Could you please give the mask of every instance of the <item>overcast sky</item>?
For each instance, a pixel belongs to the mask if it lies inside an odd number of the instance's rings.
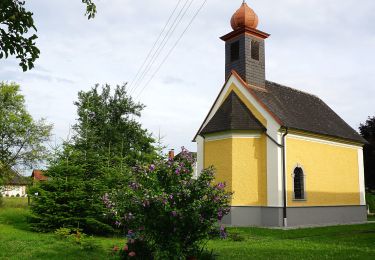
[[[54,138],[58,142],[68,135],[69,126],[75,123],[76,111],[73,104],[79,90],[88,90],[96,83],[113,85],[131,82],[162,29],[178,0],[96,0],[98,13],[95,19],[89,21],[84,16],[84,7],[80,0],[27,0],[27,6],[33,13],[38,32],[41,55],[34,70],[23,73],[14,59],[0,60],[0,80],[14,81],[20,84],[25,95],[28,109],[35,118],[45,118],[54,125]],[[248,2],[258,15],[260,22],[258,29],[272,34],[266,41],[266,79],[318,95],[355,129],[370,115],[375,115],[374,97],[375,67],[375,0],[253,0]],[[196,146],[191,141],[224,83],[224,43],[218,38],[231,31],[230,18],[241,4],[241,0],[217,1],[209,0],[167,61],[141,95],[139,100],[147,106],[142,115],[141,123],[157,136],[159,131],[164,138],[163,142],[170,148],[185,146],[195,152]],[[203,0],[195,0],[169,43],[144,82],[138,87],[139,91],[173,45]]]

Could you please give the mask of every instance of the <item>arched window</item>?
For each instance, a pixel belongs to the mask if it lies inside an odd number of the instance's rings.
[[[294,199],[297,200],[304,200],[305,198],[305,192],[304,173],[302,168],[300,167],[296,167],[294,171]]]

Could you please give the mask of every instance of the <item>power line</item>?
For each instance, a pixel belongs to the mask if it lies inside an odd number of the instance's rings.
[[[176,29],[181,22],[183,18],[186,14],[191,5],[195,0],[186,0],[186,1],[178,14],[175,18],[166,34],[165,34],[163,39],[160,43],[157,49],[152,56],[148,64],[142,73],[140,77],[136,83],[136,85],[133,90],[134,94],[136,89],[140,86],[144,79],[152,68],[152,67],[164,49],[166,45],[167,44],[174,33]],[[188,2],[190,4],[187,6]]]
[[[141,90],[136,99],[138,99],[141,95],[145,89],[150,83],[161,68],[167,60],[180,41],[183,37],[192,24],[196,18],[207,2],[209,0],[204,0],[202,4],[198,9],[188,24],[185,29],[175,43],[163,60],[159,65],[152,76],[151,77]]]
[[[182,0],[179,0],[174,8],[167,21],[159,35],[153,45],[146,57],[141,66],[138,70],[135,76],[132,80],[130,85],[129,86],[130,91],[129,91],[130,93],[133,89],[131,88],[135,80],[138,78],[139,74],[143,68],[147,61],[151,55],[156,46],[168,25],[175,13]]]
[[[157,49],[152,56],[151,59],[141,75],[141,76],[136,83],[135,87],[134,87],[133,91],[141,84],[143,80],[151,69],[157,59],[160,55],[171,38],[171,37],[182,20],[185,16],[190,7],[195,0],[186,0],[186,1],[179,13],[176,17],[171,26],[165,35],[162,41],[159,45]],[[187,3],[189,5],[186,7]]]

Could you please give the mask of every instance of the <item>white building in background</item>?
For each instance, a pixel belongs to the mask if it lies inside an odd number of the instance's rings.
[[[29,179],[16,173],[13,173],[9,181],[0,189],[1,191],[1,195],[4,197],[23,197],[27,196],[26,192],[26,188],[29,182]]]

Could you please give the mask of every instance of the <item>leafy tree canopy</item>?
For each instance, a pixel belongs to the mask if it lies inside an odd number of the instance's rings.
[[[20,62],[19,64],[25,72],[26,71],[32,69],[37,58],[39,58],[40,51],[36,45],[37,36],[35,33],[37,29],[33,19],[33,13],[29,11],[25,8],[25,0],[0,0],[0,59],[7,58],[10,56],[15,56]],[[96,7],[92,0],[81,0],[86,6],[86,14],[90,20],[92,18],[96,15]]]
[[[138,161],[149,161],[156,156],[155,147],[152,145],[155,141],[147,131],[134,119],[139,117],[144,107],[142,104],[135,103],[131,97],[127,95],[126,88],[126,84],[116,87],[111,94],[111,87],[107,84],[100,89],[98,84],[88,92],[79,92],[78,97],[78,101],[74,103],[77,107],[78,120],[73,128],[75,132],[73,139],[75,148],[86,153],[92,153],[93,156],[100,156],[110,163],[124,163],[133,167]]]
[[[34,120],[30,114],[26,110],[24,97],[20,92],[20,86],[14,83],[6,83],[2,82],[0,84],[0,177],[5,177],[1,175],[7,172],[9,172],[12,168],[24,166],[31,167],[36,163],[46,160],[47,150],[44,143],[49,140],[52,128],[52,125],[47,124],[44,119],[37,121]]]
[[[375,116],[373,117],[369,117],[366,122],[360,125],[360,132],[363,137],[368,141],[368,145],[367,143],[364,148],[365,178],[366,186],[371,189],[375,189]]]

